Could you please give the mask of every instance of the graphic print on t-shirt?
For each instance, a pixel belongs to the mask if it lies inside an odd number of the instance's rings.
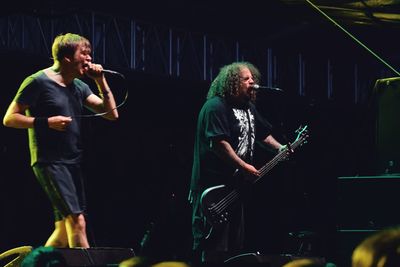
[[[238,144],[236,151],[237,155],[243,159],[248,158],[246,159],[251,159],[253,156],[253,148],[255,136],[254,125],[254,116],[249,109],[245,110],[232,108],[235,117],[238,121],[238,123],[240,130]]]

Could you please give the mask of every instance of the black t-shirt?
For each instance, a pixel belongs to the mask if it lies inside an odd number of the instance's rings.
[[[235,168],[216,155],[211,148],[212,140],[217,139],[223,139],[228,141],[239,157],[250,163],[252,163],[255,141],[264,139],[270,134],[272,127],[266,120],[261,117],[252,103],[242,107],[234,107],[221,97],[213,97],[205,102],[198,116],[197,129],[195,138],[191,185],[191,190],[201,192],[208,187],[221,184],[226,184],[235,172]]]
[[[66,87],[60,85],[51,79],[41,70],[25,79],[21,85],[14,99],[18,103],[29,106],[26,112],[27,116],[38,117],[48,117],[60,115],[65,116],[78,116],[82,114],[84,101],[92,92],[87,84],[77,78],[71,84]],[[31,166],[37,162],[44,163],[76,163],[81,161],[82,154],[81,133],[81,123],[79,118],[72,118],[72,122],[68,126],[65,131],[59,131],[48,128],[29,128],[28,130],[31,159]]]

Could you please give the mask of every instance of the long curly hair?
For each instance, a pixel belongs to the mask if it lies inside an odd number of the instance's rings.
[[[240,86],[240,71],[244,68],[248,68],[253,75],[253,79],[255,83],[259,83],[261,76],[259,70],[253,64],[243,61],[245,62],[236,62],[226,65],[221,68],[219,73],[216,78],[212,81],[211,85],[207,95],[207,100],[215,96],[219,96],[229,100],[229,99],[238,95],[238,91]],[[254,90],[252,93],[251,100],[255,101],[256,97],[256,93]]]

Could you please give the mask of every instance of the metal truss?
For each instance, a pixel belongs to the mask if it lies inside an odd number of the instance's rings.
[[[260,57],[253,52],[259,49],[242,43],[238,41],[200,33],[195,33],[140,21],[131,18],[117,17],[94,12],[86,13],[85,12],[68,14],[26,15],[14,14],[0,18],[0,47],[14,50],[21,49],[39,55],[47,56],[51,55],[51,45],[55,36],[60,33],[73,32],[78,33],[88,38],[92,43],[94,61],[111,68],[126,69],[169,76],[181,77],[189,79],[211,81],[221,65],[252,57],[262,65],[266,65],[267,57],[260,61]]]
[[[267,78],[262,82],[269,86],[284,86],[293,90],[298,95],[302,96],[315,94],[309,90],[314,87],[326,92],[324,97],[331,98],[334,94],[334,82],[333,63],[327,58],[322,60],[320,69],[325,69],[323,86],[313,85],[310,76],[316,76],[308,70],[317,63],[311,61],[310,57],[299,51],[289,52],[285,50],[281,50],[277,47],[271,48],[265,41],[235,40],[231,38],[170,28],[164,25],[158,25],[125,17],[118,17],[96,12],[80,12],[37,14],[13,14],[0,17],[0,48],[14,50],[21,50],[48,58],[51,54],[51,45],[55,36],[61,33],[72,32],[78,33],[88,38],[92,44],[94,62],[100,63],[106,68],[111,68],[122,71],[136,71],[163,76],[176,77],[197,81],[211,81],[218,72],[220,67],[235,61],[248,61],[254,63]],[[358,80],[364,78],[359,75],[360,69],[355,62],[353,69],[354,77],[352,98],[354,102],[358,102],[363,91]]]

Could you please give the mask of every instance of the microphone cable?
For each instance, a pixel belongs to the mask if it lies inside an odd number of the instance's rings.
[[[126,89],[125,95],[123,101],[114,108],[105,112],[84,115],[70,116],[72,118],[87,118],[103,116],[117,109],[122,106],[127,102],[128,96],[128,89]],[[113,72],[105,70],[104,73],[107,73],[119,76],[124,80],[125,80],[125,76],[122,74],[118,72],[112,71]]]

